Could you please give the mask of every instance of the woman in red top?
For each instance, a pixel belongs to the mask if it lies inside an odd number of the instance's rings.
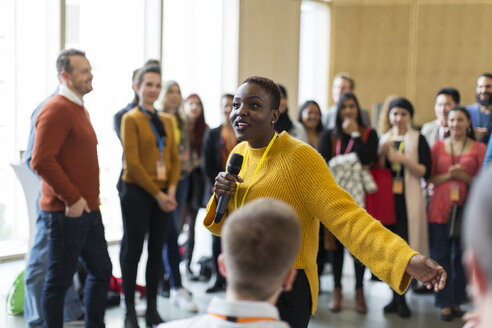
[[[465,298],[466,281],[461,260],[462,254],[459,239],[452,239],[448,237],[448,224],[450,209],[453,204],[464,205],[468,189],[474,178],[480,171],[486,151],[485,145],[475,140],[471,123],[470,115],[465,107],[455,107],[448,114],[447,124],[449,131],[449,136],[443,140],[435,143],[431,150],[432,160],[432,174],[429,181],[434,184],[434,193],[430,203],[428,212],[430,251],[431,257],[440,263],[449,274],[449,280],[444,289],[436,294],[436,306],[441,309],[440,318],[445,321],[451,321],[453,316],[461,316],[463,313],[459,307]]]

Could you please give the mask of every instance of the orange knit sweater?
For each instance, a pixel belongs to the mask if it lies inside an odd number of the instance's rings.
[[[88,112],[82,107],[59,94],[49,100],[42,108],[36,120],[36,133],[31,166],[42,179],[42,186],[40,204],[40,208],[45,211],[63,211],[67,206],[71,206],[83,196],[86,200],[90,209],[94,211],[99,209],[99,170],[97,152],[97,138],[90,121]]]
[[[252,183],[245,202],[262,197],[273,197],[291,205],[299,217],[302,233],[302,243],[295,262],[295,268],[304,270],[309,281],[313,304],[312,313],[316,310],[318,291],[316,256],[318,248],[318,240],[319,220],[359,259],[375,274],[399,293],[403,293],[408,287],[411,278],[405,271],[408,262],[416,253],[399,237],[390,232],[355,203],[351,196],[338,186],[321,156],[311,147],[291,137],[286,133],[282,133],[272,146],[254,180],[252,178],[265,148],[254,149],[248,146],[247,142],[242,142],[231,151],[244,155],[248,149],[248,155],[243,166],[241,175],[244,180],[239,186],[237,199],[239,206],[247,188]],[[207,207],[207,213],[203,224],[213,233],[219,236],[224,218],[218,225],[213,222],[217,203],[213,195]],[[235,210],[234,197],[230,197],[226,214]]]

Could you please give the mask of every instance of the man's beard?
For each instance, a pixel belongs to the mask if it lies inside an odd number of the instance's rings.
[[[476,99],[479,104],[484,107],[490,107],[488,106],[492,105],[492,93],[487,93],[489,92],[485,93],[488,97],[481,99],[479,94],[476,94]]]

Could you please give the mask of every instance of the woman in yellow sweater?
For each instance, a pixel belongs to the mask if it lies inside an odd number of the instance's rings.
[[[161,75],[159,66],[146,66],[141,70],[137,86],[137,91],[140,99],[138,105],[123,116],[121,137],[124,153],[124,162],[122,178],[122,189],[120,196],[123,218],[124,233],[120,253],[120,259],[126,308],[125,328],[138,328],[134,299],[137,269],[142,250],[145,237],[148,232],[148,257],[146,271],[146,292],[147,301],[146,322],[148,327],[162,322],[156,307],[156,298],[158,282],[162,268],[162,249],[165,239],[168,224],[171,219],[171,213],[176,207],[175,193],[179,177],[180,165],[176,144],[174,138],[173,124],[168,114],[158,113],[153,105],[161,90]]]
[[[242,206],[245,202],[262,197],[272,197],[283,201],[291,205],[299,217],[302,231],[302,244],[295,262],[298,274],[292,291],[285,292],[281,295],[277,304],[282,320],[286,321],[293,327],[307,327],[310,316],[316,309],[318,290],[316,255],[318,247],[319,220],[358,258],[383,280],[401,293],[406,290],[412,276],[426,284],[429,289],[433,287],[436,291],[444,287],[446,273],[438,264],[412,250],[403,240],[386,229],[357,205],[351,197],[337,185],[323,159],[313,148],[292,138],[287,133],[275,134],[274,125],[279,116],[280,92],[274,82],[266,78],[258,77],[250,77],[237,89],[233,103],[233,109],[230,116],[238,140],[243,141],[233,149],[231,153],[238,153],[244,156],[243,166],[238,178],[226,172],[220,172],[216,179],[215,192],[208,204],[204,224],[213,234],[220,234],[222,224],[227,217],[217,224],[213,223],[218,199],[223,193],[231,196],[224,216]]]

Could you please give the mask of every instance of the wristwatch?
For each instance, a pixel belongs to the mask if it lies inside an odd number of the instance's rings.
[[[353,132],[351,134],[351,138],[357,138],[361,136],[361,133],[358,131]]]

